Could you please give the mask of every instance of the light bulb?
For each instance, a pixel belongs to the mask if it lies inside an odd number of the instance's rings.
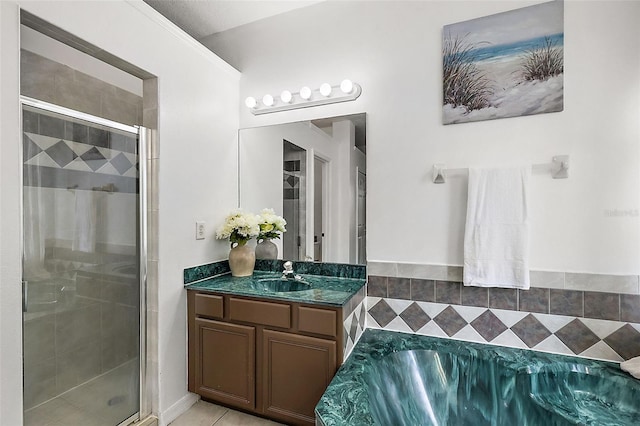
[[[331,95],[332,90],[331,86],[327,83],[323,83],[320,87],[320,92],[323,96],[328,97]]]
[[[245,105],[249,108],[251,109],[255,109],[257,106],[257,102],[255,98],[253,97],[247,97],[245,101]]]
[[[290,91],[286,90],[285,90],[281,93],[280,97],[281,101],[285,103],[291,103],[292,99],[292,95]]]
[[[348,94],[352,93],[354,86],[352,81],[348,79],[346,79],[342,81],[340,85],[340,88],[343,93]]]
[[[274,97],[269,94],[265,94],[262,100],[262,102],[265,106],[270,107],[274,105]]]
[[[300,97],[305,100],[309,100],[311,97],[311,95],[312,93],[310,88],[306,86],[305,86],[300,89]]]

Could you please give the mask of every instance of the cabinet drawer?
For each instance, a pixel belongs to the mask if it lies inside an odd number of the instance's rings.
[[[240,321],[285,328],[290,328],[291,324],[291,309],[289,305],[283,304],[251,300],[239,299],[231,297],[229,303],[229,314],[231,320]]]
[[[298,327],[299,331],[320,334],[333,337],[336,337],[337,333],[337,315],[336,311],[306,307],[301,306],[298,311],[299,315],[298,320]]]
[[[195,295],[195,314],[198,316],[202,316],[216,318],[223,318],[223,297],[221,296],[204,294],[199,293]]]

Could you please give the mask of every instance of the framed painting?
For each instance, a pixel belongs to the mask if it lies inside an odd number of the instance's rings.
[[[451,124],[563,111],[563,83],[564,61],[563,52],[564,30],[563,20],[564,14],[563,1],[554,1],[444,26],[443,31],[443,124]]]

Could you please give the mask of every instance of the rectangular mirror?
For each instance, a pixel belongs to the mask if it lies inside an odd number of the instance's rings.
[[[366,113],[253,128],[240,129],[239,134],[239,207],[249,212],[258,213],[265,208],[271,208],[287,221],[287,230],[281,240],[273,240],[278,246],[279,258],[291,260],[360,264],[366,264]]]

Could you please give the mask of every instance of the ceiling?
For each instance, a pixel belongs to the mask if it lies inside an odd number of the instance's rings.
[[[194,38],[200,40],[210,35],[276,15],[317,3],[324,0],[143,0],[148,4]]]
[[[143,0],[149,5],[198,41],[210,35],[296,9],[309,6],[327,0]],[[366,117],[364,113],[343,117],[349,119],[354,123],[356,130],[356,146],[362,151],[366,153]],[[333,119],[313,120],[314,124],[329,133]]]

